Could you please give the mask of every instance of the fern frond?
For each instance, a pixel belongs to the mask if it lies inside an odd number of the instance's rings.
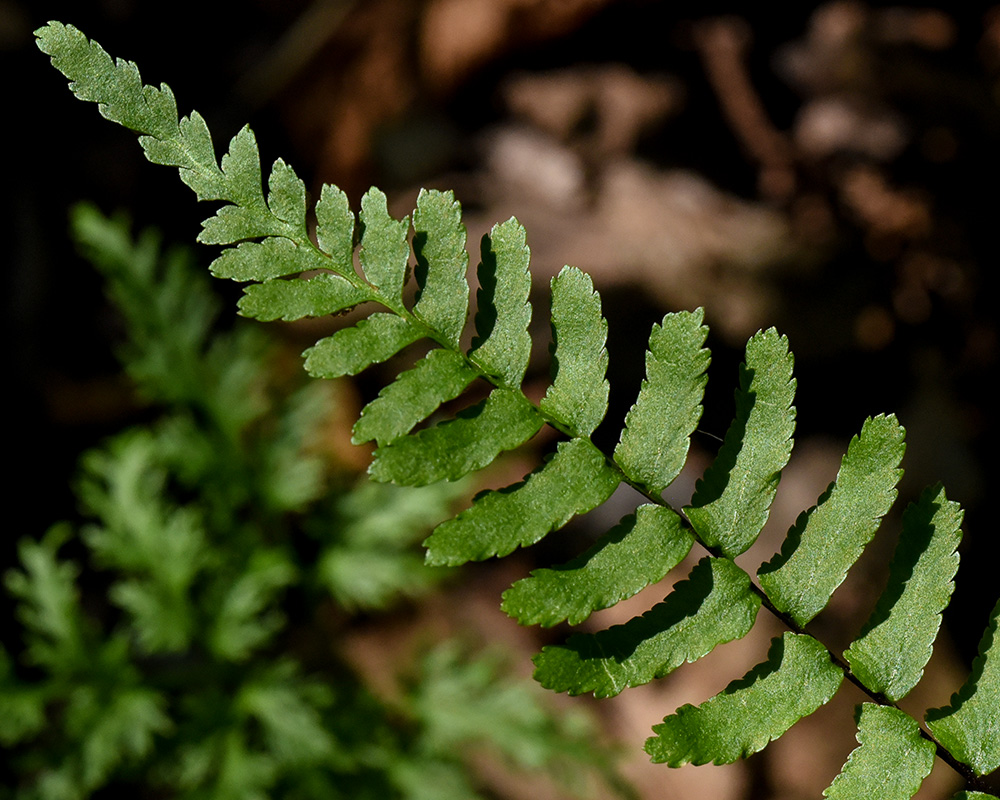
[[[917,793],[923,781],[931,771],[935,756],[934,744],[921,737],[920,730],[915,720],[900,710],[865,702],[859,707],[857,717],[859,747],[851,753],[842,771],[822,795],[832,799],[852,800],[856,798],[877,797],[881,800],[907,800]]]
[[[968,765],[979,775],[984,775],[1000,767],[1000,672],[1000,600],[991,612],[988,625],[980,642],[978,655],[974,661],[969,679],[951,699],[951,706],[929,710],[925,718],[928,727],[937,739],[962,762]]]
[[[702,399],[707,381],[706,371],[710,360],[709,350],[703,347],[709,329],[702,325],[703,311],[666,314],[661,324],[653,326],[646,355],[646,377],[641,386],[637,400],[626,416],[625,427],[615,451],[615,460],[629,478],[654,494],[662,492],[679,474],[687,456],[690,436],[702,415]]]
[[[740,370],[740,387],[736,395],[736,415],[715,461],[698,483],[690,507],[683,509],[701,541],[731,558],[738,556],[753,544],[767,519],[782,471],[790,456],[795,422],[795,410],[792,404],[795,388],[792,372],[793,359],[786,338],[771,330],[755,334],[747,343],[745,361]]]
[[[813,508],[802,514],[788,533],[779,553],[757,571],[760,585],[778,609],[790,615],[800,626],[804,626],[825,607],[833,592],[843,581],[847,573],[876,532],[881,519],[888,511],[896,497],[896,486],[903,472],[898,467],[904,451],[904,431],[893,415],[866,419],[860,434],[852,439],[835,480]]]
[[[962,512],[958,504],[947,500],[944,489],[939,485],[925,490],[917,504],[911,504],[904,513],[902,534],[890,569],[889,581],[862,633],[850,646],[844,654],[854,673],[868,688],[894,701],[904,697],[921,678],[941,623],[941,612],[950,600],[959,558],[956,551],[961,537]]]
[[[576,558],[559,566],[534,570],[529,577],[519,580],[503,594],[502,609],[524,625],[535,624],[551,626],[565,620],[572,625],[579,624],[594,611],[609,607],[623,599],[633,596],[647,586],[660,580],[686,556],[694,543],[693,537],[683,528],[680,517],[673,511],[661,506],[645,504],[623,519],[592,547]]]
[[[628,687],[641,685],[668,674],[685,662],[692,662],[711,652],[717,645],[744,637],[754,624],[761,600],[751,592],[747,574],[728,560],[706,557],[695,566],[687,579],[678,583],[667,598],[640,617],[594,634],[573,634],[564,645],[546,646],[535,658],[535,678],[546,688],[575,695],[591,692],[598,698],[615,696]]]
[[[535,659],[537,679],[554,690],[605,697],[654,679],[750,631],[762,602],[794,630],[773,641],[766,661],[701,706],[684,705],[655,728],[645,747],[653,760],[674,765],[730,762],[758,751],[831,698],[846,674],[881,705],[906,695],[920,678],[953,586],[961,512],[936,486],[907,511],[887,590],[843,663],[802,630],[825,606],[874,535],[896,497],[905,433],[893,415],[869,418],[849,446],[836,480],[789,531],[779,553],[758,568],[759,589],[733,559],[750,548],[765,523],[789,454],[795,419],[792,359],[786,339],[770,329],[751,337],[740,373],[735,418],[682,519],[660,497],[687,461],[690,437],[701,416],[709,356],[702,310],[669,314],[650,333],[645,376],[611,458],[589,441],[608,408],[606,325],[591,279],[571,266],[552,280],[552,383],[537,406],[521,388],[531,354],[529,250],[524,229],[513,217],[482,238],[472,346],[461,350],[469,303],[465,226],[452,193],[421,191],[412,218],[416,295],[405,292],[410,266],[410,218],[392,219],[383,193],[373,187],[360,204],[359,271],[355,267],[355,220],[343,191],[324,185],[315,208],[317,245],[308,237],[305,185],[283,161],[274,162],[264,191],[257,143],[248,127],[236,134],[218,164],[204,119],[195,113],[180,120],[170,88],[143,86],[133,63],[114,60],[72,27],[53,23],[37,32],[40,47],[69,79],[79,98],[98,102],[102,114],[138,132],[148,159],[175,167],[200,199],[228,202],[204,223],[199,240],[227,247],[210,267],[216,276],[252,282],[240,303],[241,313],[266,321],[335,314],[369,301],[383,309],[319,341],[305,352],[305,368],[316,377],[352,376],[424,339],[432,349],[368,403],[353,430],[354,441],[377,443],[369,475],[378,481],[416,486],[459,479],[525,443],[546,423],[567,437],[544,464],[516,485],[478,495],[469,509],[437,526],[426,542],[428,564],[455,564],[509,554],[605,502],[624,480],[649,500],[566,565],[537,569],[504,593],[503,609],[524,624],[575,623],[658,580],[682,560],[695,540],[710,552],[661,604],[623,625],[545,648]],[[963,762],[982,775],[1000,765],[1000,655],[997,651],[998,602],[968,681],[948,708],[929,711],[926,718],[949,763]],[[831,796],[912,792],[927,771],[930,745],[918,737],[916,723],[895,708],[865,705],[859,710],[859,746],[827,793]],[[220,591],[206,643],[217,658],[236,662],[268,639],[276,624],[264,607],[290,581],[290,563],[280,550],[265,550],[243,575]],[[73,575],[57,570],[52,543],[24,550],[26,571],[9,579],[31,612],[41,660],[46,637],[83,635],[62,612],[73,592]],[[256,790],[269,784],[273,764],[255,761],[242,728],[217,743]],[[442,404],[460,398],[478,377],[487,385],[485,398],[442,422],[432,419]],[[896,774],[885,778],[885,758],[902,747],[907,754]],[[151,597],[124,593],[119,602],[134,613]],[[327,578],[336,584],[336,558]]]
[[[683,764],[730,763],[759,751],[803,717],[809,715],[832,698],[843,680],[843,672],[832,663],[827,649],[810,636],[789,633],[773,640],[767,660],[699,707],[685,705],[652,729],[657,735],[647,740],[645,749],[654,762],[678,766]]]

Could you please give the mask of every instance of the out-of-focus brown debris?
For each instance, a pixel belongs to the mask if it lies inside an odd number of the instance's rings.
[[[727,17],[699,22],[694,29],[694,41],[702,57],[706,72],[729,124],[752,160],[760,166],[759,190],[766,199],[786,200],[796,190],[791,147],[787,137],[773,125],[748,74],[745,63],[745,52],[751,41],[751,31],[742,19]]]
[[[476,69],[516,47],[544,41],[567,33],[575,28],[603,6],[608,5],[611,0],[430,0],[421,18],[419,30],[419,56],[422,73],[429,86],[439,92],[448,92]]]

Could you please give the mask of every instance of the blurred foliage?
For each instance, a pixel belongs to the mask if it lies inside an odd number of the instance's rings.
[[[504,661],[445,639],[409,665],[391,693],[375,690],[344,654],[352,620],[427,591],[443,573],[423,566],[416,544],[447,512],[462,484],[422,489],[377,486],[331,470],[331,457],[313,444],[336,399],[319,383],[291,391],[276,379],[273,350],[255,329],[212,333],[217,303],[186,250],[162,252],[157,234],[147,230],[132,241],[124,218],[107,219],[89,205],[74,210],[73,228],[80,247],[101,271],[127,326],[120,357],[152,415],[149,422],[117,434],[82,457],[77,489],[86,525],[55,524],[41,539],[21,539],[18,566],[5,575],[21,627],[0,649],[0,740],[6,751],[2,796],[67,800],[111,789],[149,796],[224,798],[471,798],[497,795],[483,785],[467,755],[476,751],[517,770],[540,771],[581,792],[602,774],[618,781],[587,717],[552,714],[532,685],[503,676]]]

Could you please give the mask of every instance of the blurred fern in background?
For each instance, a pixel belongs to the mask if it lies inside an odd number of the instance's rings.
[[[20,634],[0,647],[0,733],[6,764],[0,796],[57,800],[87,797],[106,787],[149,797],[262,798],[472,798],[484,796],[481,782],[462,755],[485,753],[519,769],[542,770],[578,790],[600,773],[624,794],[585,716],[552,714],[534,686],[502,677],[503,662],[453,641],[441,642],[409,667],[390,699],[366,684],[344,655],[344,637],[356,612],[372,612],[428,589],[445,571],[426,568],[416,545],[448,512],[461,483],[411,489],[332,477],[328,456],[311,446],[334,401],[329,384],[316,383],[288,392],[277,383],[272,351],[259,328],[214,333],[217,303],[186,250],[163,252],[155,231],[132,238],[125,218],[107,219],[90,206],[79,206],[73,213],[73,231],[82,250],[105,276],[109,295],[124,317],[127,334],[120,358],[138,391],[157,413],[150,423],[124,431],[81,457],[78,495],[87,525],[56,524],[40,539],[27,535],[19,545],[20,564],[4,580],[17,605]]]

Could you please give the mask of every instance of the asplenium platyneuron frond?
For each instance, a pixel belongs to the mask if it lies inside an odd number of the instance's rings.
[[[645,747],[655,761],[671,764],[727,763],[758,751],[829,700],[846,677],[872,697],[858,712],[858,746],[826,793],[830,797],[910,798],[928,773],[935,751],[967,779],[968,796],[985,796],[979,777],[1000,766],[1000,604],[994,609],[971,675],[949,707],[928,712],[925,727],[893,705],[920,680],[953,588],[962,513],[936,486],[908,509],[886,589],[866,626],[840,659],[806,631],[873,536],[896,497],[905,435],[895,416],[870,417],[850,444],[835,482],[793,526],[781,548],[757,573],[759,586],[732,560],[757,540],[792,447],[794,378],[787,340],[770,329],[751,337],[740,373],[734,420],[719,452],[681,515],[660,497],[686,463],[690,435],[699,421],[709,355],[701,311],[668,314],[653,328],[646,357],[646,375],[613,454],[601,452],[589,438],[607,411],[606,324],[590,278],[568,266],[552,282],[552,384],[537,405],[521,389],[530,352],[529,255],[524,229],[512,218],[482,238],[474,332],[470,348],[462,348],[468,310],[466,234],[458,204],[450,192],[421,191],[411,220],[393,220],[377,188],[365,194],[357,222],[342,191],[325,185],[314,208],[315,242],[309,237],[305,185],[283,161],[274,162],[265,193],[255,138],[244,127],[218,162],[206,125],[197,113],[180,119],[170,88],[143,86],[133,63],[114,60],[72,27],[53,22],[37,32],[39,43],[81,99],[99,102],[102,115],[138,132],[149,161],[176,167],[199,198],[226,204],[203,224],[202,243],[228,246],[211,266],[214,275],[248,283],[239,308],[245,316],[269,320],[324,316],[359,306],[381,307],[305,351],[306,370],[323,379],[356,374],[423,340],[431,349],[364,408],[354,430],[355,441],[377,444],[369,474],[376,480],[415,485],[460,478],[527,442],[546,424],[564,435],[554,452],[519,484],[478,495],[469,508],[439,525],[425,543],[429,564],[451,565],[509,554],[604,503],[622,482],[638,490],[647,500],[579,556],[564,564],[536,570],[504,592],[502,609],[523,624],[574,624],[659,580],[682,560],[696,542],[709,552],[660,604],[626,624],[547,647],[535,658],[537,679],[554,690],[608,696],[659,677],[750,631],[763,604],[791,629],[773,641],[767,659],[700,706],[685,705],[656,726]],[[486,388],[485,398],[437,424],[422,424],[475,385]],[[411,274],[417,286],[413,301],[405,288]]]

